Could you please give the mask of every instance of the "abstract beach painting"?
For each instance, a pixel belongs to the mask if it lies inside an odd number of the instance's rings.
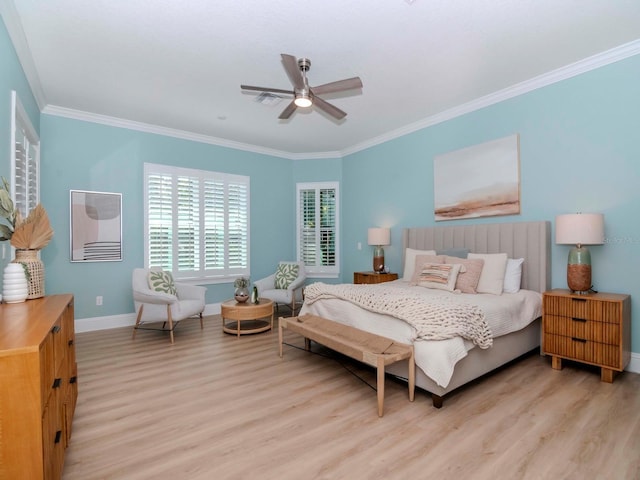
[[[520,214],[519,137],[518,133],[506,137],[440,155],[434,158],[434,212],[436,221],[492,216]]]

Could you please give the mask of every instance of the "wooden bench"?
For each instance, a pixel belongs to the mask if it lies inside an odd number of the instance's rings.
[[[371,366],[376,367],[377,371],[377,386],[378,416],[383,417],[385,367],[398,361],[407,359],[409,363],[409,400],[414,401],[415,383],[415,367],[413,346],[396,342],[388,338],[367,332],[320,317],[313,315],[308,314],[298,317],[279,317],[279,356],[283,358],[283,328],[288,329],[305,337],[305,349],[310,351],[310,341],[312,340],[342,354]]]

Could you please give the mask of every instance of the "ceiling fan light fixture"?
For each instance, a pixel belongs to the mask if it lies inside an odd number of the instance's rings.
[[[301,94],[296,96],[294,102],[297,107],[306,108],[311,106],[312,105],[312,101],[309,95],[307,94]]]

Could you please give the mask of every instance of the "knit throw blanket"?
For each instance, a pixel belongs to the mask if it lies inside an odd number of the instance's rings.
[[[427,299],[414,292],[399,291],[395,288],[388,288],[378,285],[327,284],[319,282],[306,287],[304,293],[306,303],[311,304],[323,298],[335,298],[348,301],[370,311],[395,317],[412,325],[417,332],[417,338],[428,340],[442,340],[455,337],[461,337],[471,341],[476,345],[484,349],[491,347],[493,342],[492,335],[483,313],[479,307],[462,303],[455,303],[451,299],[441,295],[436,298]]]

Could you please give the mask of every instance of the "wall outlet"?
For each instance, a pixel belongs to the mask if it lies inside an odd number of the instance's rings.
[[[96,305],[98,306],[102,306],[103,304],[103,297],[101,296],[97,296],[96,299]]]
[[[362,244],[361,242],[357,242],[357,250],[362,250]]]

